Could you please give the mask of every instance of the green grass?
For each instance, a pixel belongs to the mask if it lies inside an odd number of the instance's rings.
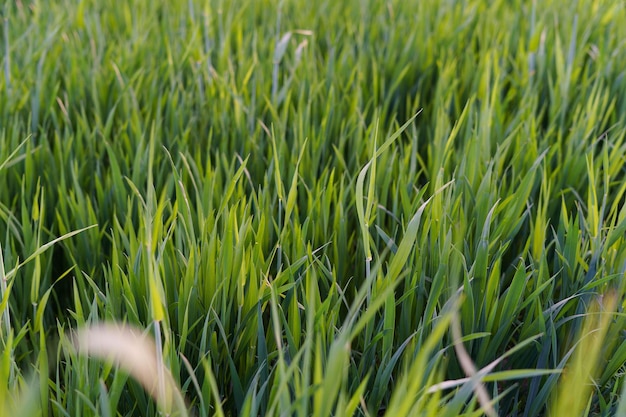
[[[626,69],[626,3],[614,0],[306,1],[233,0],[175,1],[19,0],[2,6],[0,111],[0,416],[294,415],[299,416],[523,416],[626,415],[626,297]]]

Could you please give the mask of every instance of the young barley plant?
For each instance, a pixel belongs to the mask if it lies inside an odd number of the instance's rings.
[[[626,152],[625,4],[610,0],[549,1],[252,0],[124,1],[21,0],[1,6],[0,162],[0,415],[39,416],[275,415],[318,416],[515,416],[626,415],[625,273],[626,269]]]

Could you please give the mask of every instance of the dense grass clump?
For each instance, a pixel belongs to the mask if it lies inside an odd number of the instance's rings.
[[[294,415],[299,416],[533,416],[626,415],[625,273],[626,269],[626,5],[620,1],[353,0],[343,1],[252,0],[126,1],[17,0],[2,6],[0,113],[0,416]]]

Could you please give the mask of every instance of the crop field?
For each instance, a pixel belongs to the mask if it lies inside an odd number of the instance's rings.
[[[0,417],[41,416],[426,416],[626,416],[626,2],[619,0],[180,0],[6,0],[0,12]]]

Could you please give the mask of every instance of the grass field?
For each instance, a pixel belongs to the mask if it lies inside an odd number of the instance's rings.
[[[626,416],[626,205],[626,3],[620,0],[428,0],[282,0],[130,0],[126,1],[14,0],[2,6],[0,98],[0,416],[8,416],[481,416]]]

